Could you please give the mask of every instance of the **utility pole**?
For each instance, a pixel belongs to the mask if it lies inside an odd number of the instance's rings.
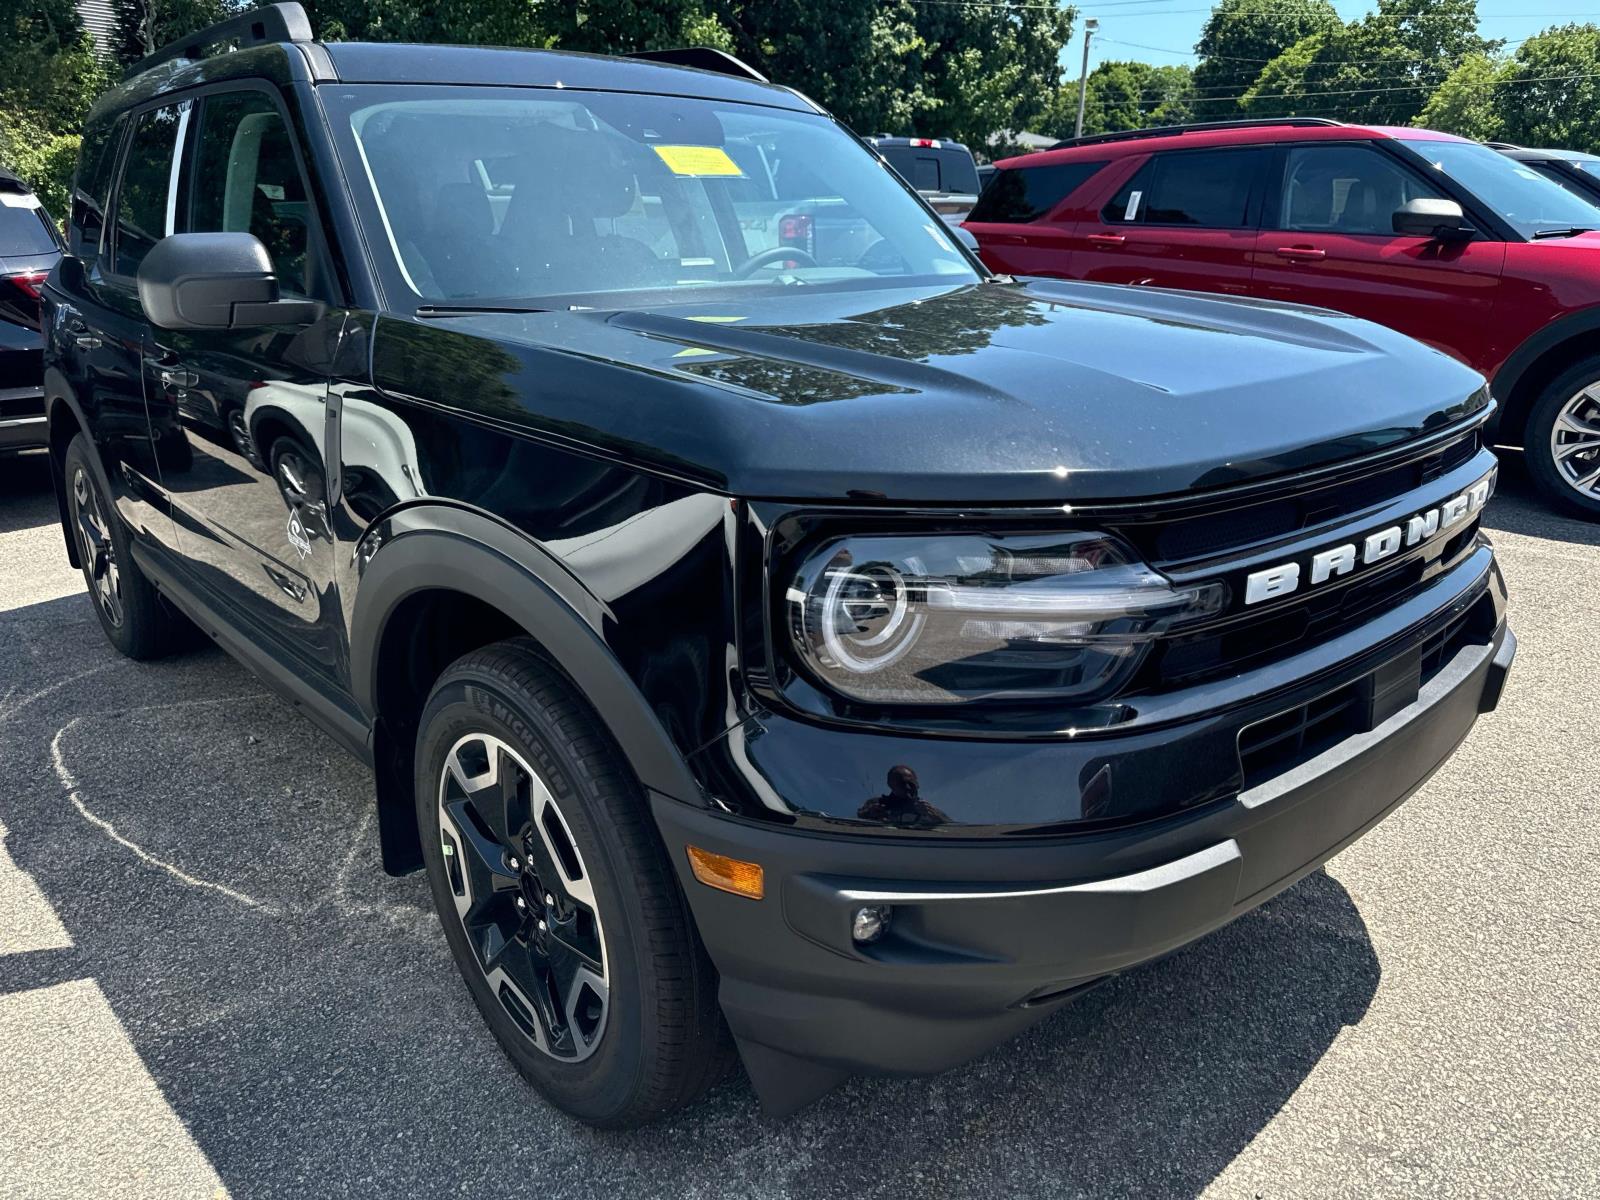
[[[1098,21],[1094,18],[1088,18],[1084,25],[1084,34],[1082,64],[1080,74],[1078,104],[1074,137],[1082,137],[1085,110],[1088,64],[1091,40],[1098,27]]]

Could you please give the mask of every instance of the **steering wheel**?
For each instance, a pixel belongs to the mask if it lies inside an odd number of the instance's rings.
[[[798,247],[779,245],[756,253],[734,270],[733,274],[735,278],[743,279],[751,276],[758,270],[774,263],[791,260],[799,260],[804,265],[815,267],[819,266],[813,255]]]

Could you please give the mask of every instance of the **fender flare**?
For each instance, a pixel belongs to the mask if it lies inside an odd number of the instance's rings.
[[[700,790],[681,753],[597,629],[602,628],[607,610],[553,557],[524,535],[480,512],[425,502],[398,510],[374,525],[357,545],[357,563],[369,555],[360,571],[350,625],[351,683],[357,703],[369,717],[378,714],[378,653],[389,621],[407,596],[450,586],[500,610],[528,631],[587,698],[620,747],[639,782],[648,789],[693,803]]]
[[[1514,404],[1512,399],[1528,375],[1546,354],[1560,345],[1586,335],[1600,335],[1600,306],[1594,306],[1565,316],[1543,327],[1525,339],[1507,358],[1495,374],[1491,385],[1492,391],[1501,406],[1496,422],[1496,429],[1514,437],[1520,436],[1532,398],[1519,396]]]

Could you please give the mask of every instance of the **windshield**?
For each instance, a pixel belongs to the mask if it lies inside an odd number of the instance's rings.
[[[1407,139],[1409,147],[1478,197],[1483,203],[1528,238],[1542,230],[1587,229],[1600,228],[1600,208],[1557,185],[1526,164],[1512,160],[1487,147],[1474,143]]]
[[[325,91],[349,177],[369,183],[375,218],[399,281],[424,304],[445,307],[608,307],[706,298],[711,290],[891,286],[972,281],[977,273],[949,234],[872,155],[828,118],[753,105],[672,97],[546,89],[360,86]]]

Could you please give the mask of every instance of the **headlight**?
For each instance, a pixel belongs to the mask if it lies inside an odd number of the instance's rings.
[[[805,559],[786,595],[791,636],[801,659],[824,684],[852,699],[883,704],[949,704],[996,699],[1093,700],[1113,693],[1132,677],[1153,639],[1178,625],[1221,610],[1225,597],[1222,583],[1179,588],[1140,561],[1124,543],[1102,533],[1076,532],[1046,535],[998,536],[979,534],[847,537],[826,542]]]

